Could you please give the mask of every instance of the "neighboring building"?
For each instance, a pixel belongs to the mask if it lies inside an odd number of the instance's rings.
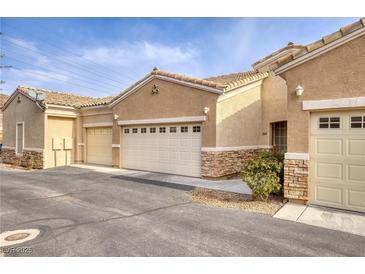
[[[3,113],[1,109],[9,97],[9,96],[4,94],[0,94],[0,144],[2,144],[3,128]]]
[[[166,72],[156,69],[118,96],[99,99],[26,87],[18,87],[4,106],[4,127],[5,131],[3,153],[4,162],[19,162],[24,164],[27,158],[32,157],[36,168],[46,168],[75,163],[90,163],[200,177],[214,178],[236,174],[240,171],[245,160],[258,150],[271,147],[270,132],[261,133],[263,129],[269,130],[270,117],[260,114],[274,102],[262,100],[262,94],[271,94],[264,86],[283,97],[286,91],[284,80],[264,72],[246,72],[214,77],[204,80]],[[285,120],[286,111],[283,106],[276,114],[280,116],[279,120]],[[45,100],[35,100],[34,95],[36,92],[46,94]]]
[[[18,87],[3,107],[4,115],[4,138],[2,156],[4,162],[23,163],[30,157],[34,160],[34,168],[46,168],[74,163],[89,163],[207,178],[224,177],[239,173],[246,160],[259,151],[274,146],[285,154],[285,169],[284,196],[292,200],[360,211],[365,210],[365,23],[363,19],[307,46],[289,44],[284,48],[253,64],[254,71],[232,74],[200,79],[169,73],[156,69],[115,97],[93,98],[26,87]],[[34,100],[35,91],[46,94],[45,100]]]
[[[291,53],[280,59],[272,60],[269,69],[274,69],[276,74],[285,79],[288,87],[287,118],[287,126],[288,151],[285,156],[285,176],[284,193],[287,198],[315,204],[365,212],[365,18],[357,22],[342,28],[338,31]]]

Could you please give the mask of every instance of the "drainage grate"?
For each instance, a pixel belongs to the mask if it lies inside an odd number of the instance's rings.
[[[1,233],[0,234],[0,247],[2,247],[19,244],[28,241],[35,239],[40,233],[41,232],[37,229],[24,229],[22,230],[8,231]]]

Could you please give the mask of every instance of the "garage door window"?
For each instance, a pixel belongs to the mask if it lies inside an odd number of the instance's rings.
[[[150,133],[156,133],[156,128],[150,128]]]
[[[129,129],[124,129],[124,133],[127,134],[129,134]]]
[[[319,128],[322,129],[336,129],[340,128],[340,117],[320,117],[319,120]]]
[[[164,127],[160,127],[159,130],[160,133],[166,133],[166,128]]]
[[[176,127],[170,127],[170,133],[176,133],[177,131]]]
[[[365,128],[365,116],[352,116],[351,119],[351,128]]]
[[[132,131],[132,133],[138,133],[138,129],[137,128],[133,128]]]
[[[146,133],[147,129],[146,131],[146,128],[141,128],[141,133]]]
[[[181,129],[181,133],[187,133],[188,131],[188,127],[186,126],[182,126]]]
[[[200,132],[201,131],[200,126],[193,126],[193,132]]]

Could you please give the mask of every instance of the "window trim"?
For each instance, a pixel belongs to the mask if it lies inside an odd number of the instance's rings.
[[[25,128],[24,123],[25,125],[24,121],[20,122],[16,122],[16,128],[15,145],[15,151],[16,155],[22,155],[24,151],[25,137]],[[22,152],[20,153],[18,153],[18,125],[21,124],[22,126]]]

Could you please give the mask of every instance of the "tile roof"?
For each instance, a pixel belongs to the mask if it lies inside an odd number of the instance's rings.
[[[2,108],[2,107],[7,100],[8,100],[9,96],[5,94],[0,94],[0,108]]]
[[[19,86],[16,90],[22,93],[28,95],[30,91],[46,93],[46,98],[40,103],[44,105],[51,104],[65,106],[69,106],[77,108],[92,106],[106,105],[115,97],[112,96],[97,98],[86,96],[82,96],[70,93],[62,92],[58,92],[49,90],[25,86]]]
[[[228,91],[240,86],[247,84],[251,82],[263,79],[267,77],[268,76],[268,72],[267,72],[246,71],[248,72],[241,72],[218,76],[206,78],[205,80],[211,81],[222,85],[225,86],[225,91]]]
[[[343,37],[348,35],[353,32],[360,29],[365,28],[365,18],[361,18],[361,19],[355,22],[341,28],[337,31],[331,34],[327,35],[323,37],[319,40],[311,43],[303,47],[301,50],[285,56],[277,61],[274,68],[275,69],[281,66],[290,62],[291,61],[311,52],[331,43]]]

